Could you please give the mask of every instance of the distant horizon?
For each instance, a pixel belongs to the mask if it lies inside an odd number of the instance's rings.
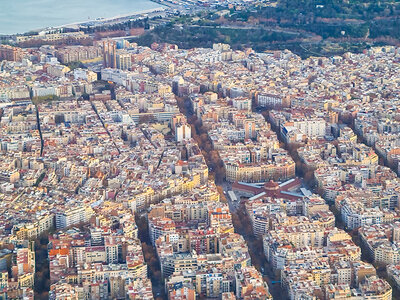
[[[53,0],[18,0],[14,1],[1,1],[0,6],[0,35],[6,35],[21,34],[49,27],[57,27],[69,24],[83,22],[100,18],[107,18],[139,12],[160,7],[160,4],[147,0],[88,0],[84,1],[76,0],[65,0],[61,1]]]

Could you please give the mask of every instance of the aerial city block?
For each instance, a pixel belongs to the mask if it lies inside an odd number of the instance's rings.
[[[59,1],[46,0],[47,11],[54,9],[54,17],[35,14],[39,29],[24,21],[24,15],[36,1],[24,0],[25,4],[12,10],[0,3],[0,132],[0,299],[94,300],[98,299],[167,300],[193,300],[197,299],[246,300],[286,299],[295,300],[379,300],[400,299],[400,1],[330,0],[186,0],[128,1],[125,12],[112,15],[88,9],[89,19],[77,20],[68,15],[67,1],[76,10],[86,11],[85,4],[72,0]],[[99,11],[108,0],[96,1]],[[14,30],[11,23],[16,17],[20,26]]]

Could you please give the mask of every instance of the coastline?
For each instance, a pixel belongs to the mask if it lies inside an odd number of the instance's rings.
[[[167,9],[161,6],[153,9],[149,9],[137,12],[118,15],[112,17],[99,19],[99,18],[76,22],[62,25],[53,27],[49,27],[52,29],[71,28],[73,26],[80,26],[84,25],[88,23],[93,23],[92,26],[95,25],[93,26],[99,25],[104,22],[114,22],[120,19],[137,19],[140,17],[144,17],[144,15],[159,12],[163,12]],[[151,1],[151,2],[158,3],[158,2]],[[125,21],[127,20],[121,20],[121,22]]]
[[[152,14],[155,16],[159,13],[162,14],[171,7],[163,4],[159,1],[149,0],[149,2],[155,3],[159,5],[159,6],[151,9],[147,9],[128,13],[120,14],[113,16],[105,18],[96,17],[96,18],[80,21],[54,26],[50,26],[33,29],[30,29],[22,33],[18,33],[6,34],[0,32],[0,37],[12,37],[24,35],[30,32],[34,32],[38,33],[42,31],[51,30],[55,30],[65,28],[72,28],[81,26],[86,24],[92,26],[97,26],[110,24],[115,23],[124,22],[133,19],[138,19],[146,17],[145,15]]]

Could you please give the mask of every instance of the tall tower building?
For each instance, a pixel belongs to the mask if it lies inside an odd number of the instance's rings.
[[[245,120],[244,123],[245,135],[245,139],[249,139],[254,138],[256,137],[255,122],[252,120]]]
[[[104,67],[109,68],[115,68],[117,67],[116,58],[116,50],[117,46],[115,41],[109,40],[104,40],[103,43],[103,63]]]
[[[191,139],[191,129],[190,125],[184,123],[180,123],[176,125],[175,130],[175,137],[177,142],[182,142],[182,141]]]

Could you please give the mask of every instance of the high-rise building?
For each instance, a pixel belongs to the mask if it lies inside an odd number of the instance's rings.
[[[179,142],[191,139],[191,129],[190,125],[186,124],[177,124],[176,126],[175,133],[176,131],[175,137],[176,135],[176,141]]]
[[[244,122],[245,134],[245,138],[247,139],[251,138],[255,138],[256,137],[255,122],[252,120],[245,120]]]
[[[111,40],[106,40],[104,41],[103,42],[103,63],[104,67],[109,68],[116,68],[117,66],[117,62],[116,57],[117,59],[116,52],[116,42]]]
[[[116,55],[116,68],[123,70],[130,70],[132,65],[131,56],[129,53],[125,52],[122,51],[124,50],[119,50],[119,51]]]

